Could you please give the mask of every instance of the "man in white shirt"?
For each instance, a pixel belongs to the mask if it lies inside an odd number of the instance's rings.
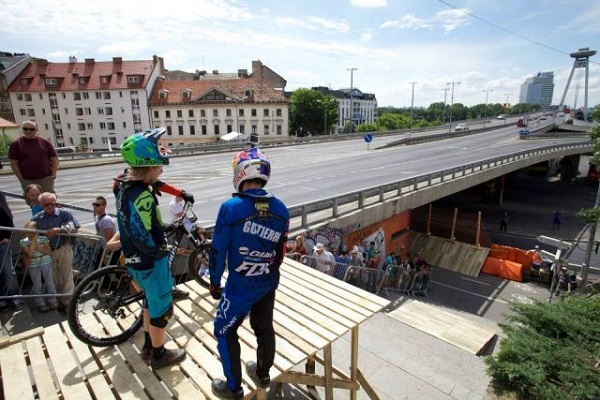
[[[185,202],[181,196],[177,196],[172,199],[169,204],[169,210],[173,218],[178,218],[183,215]],[[183,221],[184,226],[189,233],[194,229],[193,224],[186,216]]]
[[[321,243],[317,243],[313,250],[313,257],[315,261],[315,269],[321,272],[328,273],[332,265],[334,265],[335,261],[331,253],[326,249],[325,245]]]

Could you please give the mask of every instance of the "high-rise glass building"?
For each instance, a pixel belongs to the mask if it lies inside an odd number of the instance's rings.
[[[521,86],[519,98],[519,103],[535,104],[539,104],[543,109],[551,105],[554,86],[553,78],[554,80],[554,72],[540,72],[536,75],[528,78]]]

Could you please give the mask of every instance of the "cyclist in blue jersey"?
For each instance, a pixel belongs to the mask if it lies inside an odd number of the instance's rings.
[[[117,215],[122,250],[126,265],[131,276],[145,291],[143,318],[145,338],[142,350],[142,358],[151,365],[154,370],[181,362],[186,357],[183,349],[170,350],[164,347],[166,326],[173,312],[172,297],[172,279],[168,263],[168,250],[154,185],[162,172],[163,165],[168,165],[167,150],[158,144],[159,137],[165,132],[164,127],[138,133],[126,138],[121,147],[121,153],[125,161],[130,167],[128,174],[115,188]]]
[[[275,360],[275,334],[273,326],[273,313],[276,289],[280,278],[279,267],[283,260],[289,225],[289,213],[284,203],[263,189],[269,180],[271,168],[267,157],[256,147],[236,154],[233,161],[233,183],[236,193],[221,205],[214,230],[209,264],[210,280],[210,293],[214,299],[220,299],[214,322],[214,330],[226,380],[214,379],[212,385],[213,394],[225,399],[243,399],[240,347],[237,331],[246,316],[250,313],[250,323],[257,340],[257,360],[246,362],[246,371],[259,387],[267,388],[270,384],[269,371]],[[228,278],[223,290],[220,284],[226,263],[228,267]]]

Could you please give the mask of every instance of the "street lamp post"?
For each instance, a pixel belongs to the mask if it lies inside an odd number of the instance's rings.
[[[444,89],[443,88],[444,94],[443,112],[442,119],[442,125],[445,121],[445,109],[447,102],[447,91],[450,90],[448,87]]]
[[[486,122],[485,120],[487,116],[488,99],[489,93],[495,91],[492,89],[485,89],[481,91],[486,93],[485,100],[484,117],[483,127],[485,128],[485,124]]]
[[[412,86],[411,103],[411,113],[410,124],[410,128],[411,130],[413,126],[414,116],[414,90],[415,84],[419,83],[417,82],[410,82],[411,86]]]
[[[449,134],[451,131],[452,123],[453,103],[454,91],[454,87],[455,85],[459,85],[462,82],[449,82],[446,84],[451,85],[451,100],[450,109],[449,128]]]

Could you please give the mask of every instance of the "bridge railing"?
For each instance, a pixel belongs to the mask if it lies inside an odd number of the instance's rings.
[[[573,154],[590,152],[594,149],[591,143],[572,144],[557,144],[511,154],[494,157],[456,167],[435,171],[419,176],[406,178],[398,181],[369,187],[354,191],[338,194],[334,196],[288,207],[290,212],[290,234],[299,233],[326,221],[356,212],[364,207],[380,203],[438,185],[480,173],[496,167],[520,162],[529,158],[536,158],[555,153],[559,156],[565,153]]]

